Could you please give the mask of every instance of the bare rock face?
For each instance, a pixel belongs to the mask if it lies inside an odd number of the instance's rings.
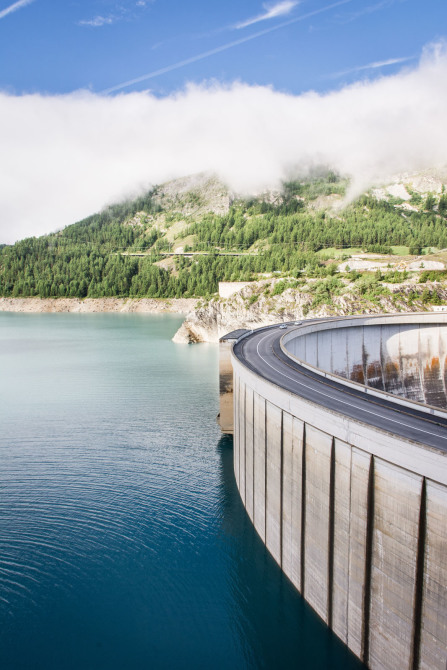
[[[402,173],[394,175],[389,183],[383,183],[377,188],[373,189],[373,194],[379,199],[385,198],[387,194],[406,200],[410,199],[410,195],[408,189],[412,190],[422,195],[426,195],[429,193],[435,193],[440,194],[447,183],[447,166],[434,168],[419,171]]]
[[[279,322],[302,318],[304,305],[309,301],[306,295],[298,299],[288,291],[274,300],[269,299],[264,295],[260,295],[255,302],[251,302],[251,298],[254,294],[254,290],[263,286],[263,282],[251,284],[227,299],[213,299],[205,305],[188,314],[185,321],[174,337],[175,342],[218,342],[220,337],[233,330],[240,328],[254,329]]]
[[[201,324],[199,320],[194,321],[192,313],[189,317],[190,320],[185,321],[173,337],[173,342],[181,344],[191,344],[203,342],[217,342],[218,338],[216,335],[216,329],[213,324],[207,327]]]
[[[220,337],[234,330],[242,328],[253,329],[282,322],[289,322],[308,318],[402,312],[411,312],[433,310],[433,306],[422,303],[422,293],[425,288],[436,291],[443,302],[447,300],[447,288],[439,285],[410,283],[401,286],[388,284],[389,293],[373,301],[367,299],[353,288],[348,287],[342,294],[334,295],[329,303],[314,304],[314,295],[304,288],[290,288],[278,295],[264,292],[266,286],[274,287],[277,280],[264,282],[254,282],[227,299],[213,299],[204,305],[200,303],[198,307],[187,315],[186,319],[174,337],[175,342],[195,343],[202,342],[218,342]]]
[[[211,212],[220,215],[228,213],[233,197],[225,185],[214,176],[207,173],[200,173],[187,177],[173,180],[157,187],[155,194],[155,199],[162,207],[168,211],[181,213],[186,216],[203,214]]]
[[[422,194],[426,194],[431,192],[439,194],[442,190],[442,187],[447,183],[447,168],[440,168],[436,169],[431,169],[409,175],[408,176],[405,181],[416,191]]]
[[[183,324],[174,336],[173,341],[179,343],[217,342],[220,336],[219,331],[218,324],[220,320],[220,307],[219,302],[212,302],[208,308],[200,308],[188,314]]]
[[[183,344],[187,344],[192,343],[188,329],[185,327],[185,323],[182,324],[182,325],[175,334],[172,340],[174,343]]]

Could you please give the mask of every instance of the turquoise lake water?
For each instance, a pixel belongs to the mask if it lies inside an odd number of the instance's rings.
[[[362,666],[328,630],[285,579],[253,529],[238,496],[233,476],[231,439],[222,437],[215,421],[218,410],[218,350],[216,345],[177,346],[170,340],[182,321],[179,317],[138,315],[0,314],[0,669],[5,670],[244,668],[354,669]]]

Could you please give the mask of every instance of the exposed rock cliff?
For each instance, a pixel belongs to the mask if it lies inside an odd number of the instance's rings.
[[[216,176],[206,173],[200,173],[191,176],[174,180],[161,185],[156,188],[154,194],[155,201],[166,211],[180,213],[185,216],[196,216],[211,212],[217,214],[226,214],[229,210],[233,197],[227,188]]]
[[[275,285],[284,280],[269,280],[271,281],[254,282],[227,299],[213,299],[206,303],[198,303],[196,309],[188,314],[184,323],[173,338],[175,342],[191,343],[204,342],[217,342],[221,336],[238,328],[253,329],[274,323],[328,316],[421,311],[429,311],[433,309],[433,305],[427,303],[424,296],[435,294],[443,301],[447,300],[447,286],[443,284],[417,284],[409,281],[399,285],[386,284],[381,287],[382,295],[362,294],[358,286],[347,286],[333,294],[327,293],[321,300],[319,290],[323,283],[317,280],[310,281],[297,288],[288,288],[279,295],[274,295]]]

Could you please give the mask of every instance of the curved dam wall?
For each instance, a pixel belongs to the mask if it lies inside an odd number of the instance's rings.
[[[245,366],[233,354],[234,394],[234,471],[241,498],[258,533],[284,572],[318,614],[350,649],[371,668],[445,670],[447,657],[447,458],[445,454],[379,430],[310,402],[267,381]]]
[[[325,330],[320,328],[309,328],[301,335],[289,338],[284,347],[296,357],[315,367],[369,387],[387,392],[410,400],[445,409],[447,408],[447,325],[440,323],[405,323],[395,324],[388,322],[381,324],[349,325]]]

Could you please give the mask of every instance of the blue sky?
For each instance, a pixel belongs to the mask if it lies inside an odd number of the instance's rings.
[[[187,82],[197,83],[213,79],[225,84],[238,80],[253,85],[269,85],[279,90],[298,94],[307,90],[328,91],[361,78],[390,74],[418,59],[424,46],[447,33],[447,0],[350,0],[338,3],[321,0],[279,0],[264,4],[256,0],[213,2],[201,0],[66,0],[57,3],[53,0],[0,0],[0,89],[15,94],[34,92],[58,94],[84,89],[99,93],[152,73],[161,73],[117,90],[128,92],[149,89],[157,96],[164,96],[184,87]]]

